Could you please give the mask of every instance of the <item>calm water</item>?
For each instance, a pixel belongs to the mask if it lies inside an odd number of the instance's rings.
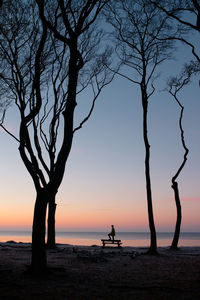
[[[59,243],[77,245],[89,245],[87,246],[96,245],[101,245],[101,238],[107,238],[107,233],[101,232],[56,232],[56,242]],[[149,233],[122,232],[116,234],[116,239],[121,239],[123,243],[123,246],[149,246]],[[31,231],[0,231],[0,242],[5,242],[11,240],[18,242],[31,242]],[[194,232],[196,233],[190,233],[181,233],[179,244],[179,246],[200,246],[200,233]],[[165,232],[166,233],[157,233],[158,246],[168,246],[171,244],[173,233],[169,233]]]

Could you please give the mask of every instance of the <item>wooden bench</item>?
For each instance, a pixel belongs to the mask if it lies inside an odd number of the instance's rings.
[[[118,248],[120,248],[122,243],[121,240],[115,240],[105,239],[101,239],[103,246],[104,249],[105,247],[105,245],[108,244],[108,245],[117,244],[118,246]]]

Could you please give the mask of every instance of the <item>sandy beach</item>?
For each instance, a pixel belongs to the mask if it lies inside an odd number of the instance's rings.
[[[121,249],[107,248],[103,249],[99,246],[75,246],[58,244],[56,249],[51,250],[47,250],[49,270],[45,276],[38,277],[34,277],[27,272],[31,257],[31,244],[9,242],[0,244],[0,299],[89,299],[115,299],[126,300],[130,299],[139,300],[156,300],[160,299],[165,300],[172,300],[187,299],[196,300],[200,299],[200,247],[182,247],[177,251],[173,251],[166,247],[158,248],[159,252],[158,256],[152,256],[144,254],[148,248],[130,247],[122,247]]]

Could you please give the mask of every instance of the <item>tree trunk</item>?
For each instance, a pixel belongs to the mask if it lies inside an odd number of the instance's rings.
[[[170,92],[171,93],[181,109],[179,121],[179,126],[181,134],[181,139],[182,145],[185,151],[183,161],[176,173],[172,178],[172,186],[171,186],[174,191],[175,200],[177,212],[177,216],[175,230],[173,240],[171,245],[171,249],[178,249],[178,244],[180,233],[181,223],[182,219],[181,204],[179,195],[179,191],[178,184],[176,180],[181,172],[185,165],[187,160],[187,156],[189,152],[189,150],[186,146],[184,138],[184,131],[182,126],[182,122],[184,107],[180,102],[177,97],[177,93],[179,90],[178,86],[174,93]]]
[[[55,197],[49,201],[48,206],[48,228],[47,243],[47,247],[50,248],[54,248],[56,247],[55,236],[55,216],[57,203],[56,205],[55,201]]]
[[[154,223],[153,210],[152,202],[151,185],[149,171],[149,157],[147,153],[146,158],[146,164],[145,162],[146,167],[145,171],[146,177],[146,184],[147,196],[148,214],[149,221],[150,235],[150,247],[148,251],[148,253],[152,254],[156,254],[157,252],[157,243],[156,232]]]
[[[171,245],[171,249],[176,249],[178,248],[178,244],[180,233],[181,221],[182,219],[181,206],[179,194],[178,184],[175,180],[172,185],[172,188],[174,191],[175,200],[177,212],[177,217],[175,229],[173,240]]]
[[[147,124],[148,98],[146,92],[146,88],[145,84],[142,84],[141,89],[142,94],[143,114],[143,135],[145,147],[145,154],[146,152],[145,159],[145,168],[146,184],[147,198],[148,214],[150,233],[150,247],[148,251],[149,254],[157,254],[157,240],[153,214],[152,197],[151,189],[150,170],[150,147],[148,139],[147,128]]]
[[[77,53],[79,53],[77,49],[77,40],[74,40],[73,48],[71,44],[70,53],[69,69],[68,92],[68,98],[67,98],[65,111],[63,112],[64,120],[64,136],[62,145],[60,151],[58,155],[57,160],[51,180],[53,184],[53,191],[57,191],[54,193],[50,193],[49,203],[48,218],[48,235],[47,246],[53,249],[56,245],[55,240],[55,215],[56,211],[55,196],[58,189],[62,181],[64,174],[67,159],[70,153],[73,139],[73,130],[74,116],[74,112],[76,105],[76,90],[77,86],[78,76],[79,69],[82,69],[82,65],[77,66],[77,62],[78,62],[80,58],[80,53],[77,58]],[[82,63],[82,57],[81,60]]]
[[[42,190],[37,191],[37,195],[35,204],[34,213],[33,223],[32,238],[32,257],[31,268],[32,272],[36,273],[40,273],[44,272],[47,266],[46,252],[45,245],[45,225],[46,219],[47,201],[48,199],[47,194],[44,189],[40,189]]]

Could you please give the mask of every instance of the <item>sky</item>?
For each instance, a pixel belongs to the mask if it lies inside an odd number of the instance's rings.
[[[68,231],[109,231],[111,223],[115,225],[117,231],[129,231],[136,232],[149,230],[148,223],[146,193],[144,169],[144,144],[142,134],[142,108],[139,87],[116,75],[112,83],[103,90],[96,103],[95,109],[91,117],[81,130],[75,133],[72,149],[66,167],[66,171],[62,184],[56,197],[57,208],[56,217],[56,229]],[[157,82],[155,94],[150,98],[148,116],[148,131],[151,155],[150,162],[150,168],[152,184],[152,196],[156,231],[173,231],[176,219],[176,211],[173,191],[171,187],[171,178],[177,170],[183,158],[183,152],[178,124],[180,110],[173,98],[164,90],[166,79],[169,75],[176,75],[185,61],[192,58],[190,51],[179,44],[175,59],[164,63],[161,68],[161,74]],[[1,146],[0,167],[1,194],[0,199],[0,229],[18,228],[31,229],[32,224],[35,195],[34,185],[30,176],[23,164],[19,155],[17,142],[8,135],[1,128],[0,133]],[[200,118],[199,78],[195,77],[191,84],[182,91],[180,99],[185,108],[183,120],[186,144],[189,149],[188,162],[178,178],[179,189],[181,200],[183,217],[182,222],[182,231],[200,231],[200,220],[199,216],[200,206]],[[5,124],[9,130],[17,135],[17,118],[15,107],[11,106],[7,114]],[[84,115],[89,108],[89,99],[83,97],[77,112],[77,118]]]

